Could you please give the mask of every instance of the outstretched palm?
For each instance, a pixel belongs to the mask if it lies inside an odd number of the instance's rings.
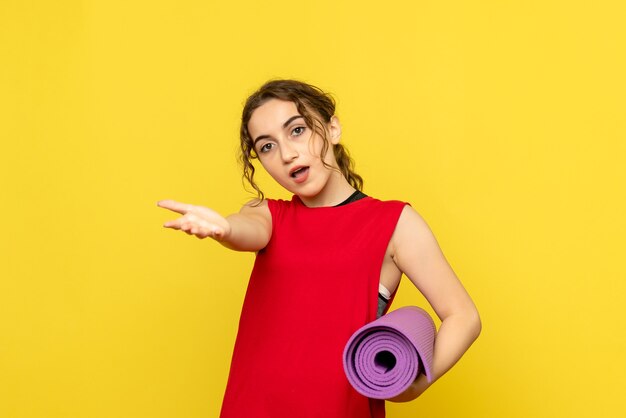
[[[169,228],[180,230],[185,232],[190,235],[194,235],[199,238],[203,238],[210,237],[220,242],[230,234],[230,225],[228,221],[218,213],[208,208],[179,202],[172,200],[162,200],[157,203],[158,206],[183,215],[177,219],[165,222],[163,226]]]

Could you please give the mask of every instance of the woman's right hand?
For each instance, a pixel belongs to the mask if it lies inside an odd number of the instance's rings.
[[[158,206],[183,215],[177,219],[165,222],[164,227],[183,231],[190,235],[194,235],[198,238],[203,238],[210,237],[220,242],[227,238],[230,234],[231,228],[228,220],[216,212],[206,207],[192,205],[170,200],[162,200],[156,203]]]

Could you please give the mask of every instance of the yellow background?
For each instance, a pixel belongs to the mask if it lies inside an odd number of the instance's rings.
[[[1,0],[0,5],[0,172],[2,201],[0,255],[0,418],[75,418],[217,417],[226,380],[239,312],[253,256],[234,252],[160,227],[170,216],[154,203],[166,198],[207,205],[227,215],[251,197],[243,189],[235,156],[241,106],[246,96],[268,78],[287,77],[308,81],[336,94],[345,143],[355,158],[370,196],[408,200],[428,220],[449,260],[477,304],[483,320],[483,333],[453,370],[411,404],[388,404],[388,417],[625,417],[624,392],[626,385],[625,183],[626,129],[626,7],[623,1],[392,1],[372,3],[357,1],[45,1]],[[404,282],[395,306],[425,303],[416,291]],[[287,196],[265,178],[260,183],[271,197]]]

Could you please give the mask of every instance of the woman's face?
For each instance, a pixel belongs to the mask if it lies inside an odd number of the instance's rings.
[[[324,166],[320,155],[324,139],[307,126],[303,117],[298,111],[294,102],[272,99],[262,105],[253,112],[248,123],[248,130],[260,162],[269,174],[284,188],[301,197],[313,197],[319,194],[327,184],[330,177],[335,171]],[[331,144],[324,156],[324,160],[330,167],[338,167],[331,146],[338,143],[340,128],[338,121],[334,117],[326,127],[329,140]]]

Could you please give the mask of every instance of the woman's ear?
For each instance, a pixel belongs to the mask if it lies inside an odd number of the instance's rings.
[[[341,136],[341,125],[337,116],[332,116],[328,125],[329,136],[330,142],[334,145],[338,144]]]

